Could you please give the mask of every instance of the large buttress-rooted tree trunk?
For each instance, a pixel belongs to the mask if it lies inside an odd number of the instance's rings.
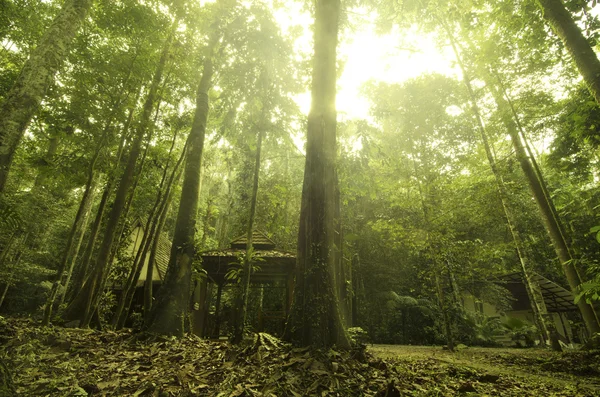
[[[336,161],[336,60],[340,6],[340,0],[317,0],[315,10],[313,70],[311,91],[312,97],[308,119],[306,159],[299,230],[296,272],[296,282],[291,312],[286,329],[286,338],[300,345],[310,345],[327,347],[336,345],[342,348],[349,348],[349,341],[343,325],[335,281],[336,264],[335,243],[336,181],[335,173]]]
[[[544,17],[548,22],[556,34],[563,42],[566,48],[573,59],[588,88],[594,97],[596,102],[600,103],[600,62],[590,43],[585,38],[573,19],[571,13],[566,9],[562,0],[536,0],[542,11]]]
[[[189,303],[192,267],[192,263],[195,254],[194,239],[200,180],[202,158],[209,107],[209,99],[208,95],[213,74],[212,47],[209,52],[204,62],[203,73],[197,92],[196,103],[196,109],[188,142],[183,185],[168,269],[148,324],[149,331],[161,334],[183,335],[185,318]]]
[[[52,82],[56,73],[69,53],[70,45],[92,5],[93,0],[66,0],[62,8],[24,65],[18,78],[0,106],[0,193],[4,190],[12,159],[29,123],[39,108],[40,104]]]

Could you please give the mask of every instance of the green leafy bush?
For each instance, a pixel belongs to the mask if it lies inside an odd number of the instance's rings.
[[[508,331],[511,338],[515,343],[516,347],[534,347],[535,341],[538,331],[536,326],[524,320],[512,317],[508,317],[503,323],[504,328]]]

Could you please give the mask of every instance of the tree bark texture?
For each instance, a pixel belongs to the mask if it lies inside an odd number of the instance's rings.
[[[297,344],[305,346],[309,345],[325,347],[336,345],[341,348],[349,348],[349,341],[343,325],[337,292],[336,277],[335,217],[336,179],[335,175],[336,159],[336,110],[335,106],[337,73],[336,62],[340,8],[340,0],[317,0],[315,5],[314,50],[311,95],[311,109],[308,116],[307,147],[299,230],[296,272],[296,282],[291,312],[286,331],[286,338]]]
[[[573,59],[588,88],[597,102],[600,103],[600,62],[593,49],[573,19],[571,13],[566,9],[562,0],[536,0],[542,11],[544,17],[548,22],[556,34],[563,42],[567,50]]]
[[[42,37],[36,48],[32,52],[29,58],[25,63],[20,74],[0,107],[0,193],[4,190],[13,156],[32,118],[37,112],[41,103],[54,79],[56,73],[69,53],[70,46],[76,34],[89,11],[93,2],[92,0],[66,0],[57,16]]]
[[[209,99],[208,94],[213,73],[212,47],[204,62],[202,77],[197,91],[196,102],[196,109],[188,141],[183,185],[168,269],[149,322],[148,329],[154,333],[174,335],[183,335],[185,318],[188,307],[191,281],[192,263],[195,253],[194,240],[196,220],[194,216],[197,212],[202,158],[209,107]]]

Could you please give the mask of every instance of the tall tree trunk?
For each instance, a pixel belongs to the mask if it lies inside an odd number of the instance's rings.
[[[416,153],[414,142],[412,145],[412,155],[414,174],[417,185],[424,223],[426,230],[426,240],[427,252],[432,263],[432,272],[434,277],[435,287],[435,293],[438,300],[438,305],[442,315],[443,329],[446,338],[448,350],[454,352],[454,336],[452,330],[452,324],[453,320],[449,313],[449,309],[441,282],[440,278],[441,270],[438,257],[439,253],[434,247],[432,243],[431,230],[432,228],[429,215],[429,209],[427,205],[421,182],[420,175],[417,165],[415,151]]]
[[[163,187],[167,174],[167,167],[165,169],[154,207],[149,217],[141,244],[137,254],[130,274],[123,290],[123,294],[113,318],[113,324],[117,329],[121,329],[125,324],[141,272],[146,261],[147,255],[157,237],[157,230],[161,228],[160,225],[161,220],[169,204],[172,193],[172,187],[178,171],[184,159],[186,150],[187,142],[178,160],[171,172],[171,174],[166,184],[166,188],[163,194]],[[152,257],[148,262],[148,268],[153,267]]]
[[[68,290],[75,265],[76,264],[87,226],[89,219],[89,217],[94,200],[94,197],[91,197],[88,204],[86,206],[84,217],[81,228],[77,233],[78,237],[71,258],[68,270],[65,279],[64,286],[60,293],[59,297],[58,306],[63,304]],[[96,185],[94,187],[92,196],[95,196]]]
[[[174,190],[171,188],[167,194],[165,204],[161,211],[159,220],[152,246],[150,250],[150,256],[149,258],[144,289],[144,318],[146,322],[149,319],[153,304],[153,272],[161,236],[167,217],[172,200]],[[181,172],[176,179],[176,180],[180,180]]]
[[[206,249],[206,242],[208,237],[210,222],[213,214],[212,213],[213,200],[214,200],[213,196],[209,195],[207,202],[207,207],[206,212],[204,218],[202,236],[200,244],[200,250]]]
[[[68,268],[69,259],[76,255],[74,249],[76,245],[76,237],[78,232],[82,229],[85,218],[93,202],[94,191],[96,187],[93,169],[100,147],[98,150],[92,162],[85,189],[77,212],[75,218],[68,236],[67,242],[63,256],[57,272],[56,279],[53,284],[50,292],[46,301],[42,322],[42,326],[47,326],[50,322],[54,303],[60,287],[63,286],[63,279]]]
[[[573,59],[588,88],[594,97],[596,102],[600,103],[600,62],[592,47],[574,21],[570,12],[566,9],[562,0],[537,0],[537,3],[541,9],[544,17],[548,22],[556,34],[563,42],[567,50]]]
[[[335,216],[336,118],[336,83],[337,79],[336,60],[340,6],[340,0],[317,0],[315,5],[314,50],[311,95],[311,108],[308,118],[306,159],[299,230],[296,272],[296,282],[291,312],[286,329],[285,337],[297,344],[327,347],[335,345],[341,348],[348,348],[350,344],[342,321],[335,282],[335,273],[336,269],[334,247]]]
[[[506,103],[509,107],[521,137],[530,160],[539,180],[543,191],[548,201],[551,210],[565,241],[569,243],[569,237],[565,230],[564,226],[552,199],[549,189],[540,167],[536,159],[535,153],[529,144],[525,131],[520,121],[520,119],[499,74],[496,72],[491,72],[492,75],[496,77],[499,87],[506,101]]]
[[[508,227],[519,259],[521,274],[524,281],[530,304],[540,335],[542,341],[549,341],[551,336],[549,328],[553,328],[553,324],[548,323],[544,315],[545,312],[538,302],[529,274],[529,266],[522,238],[517,228],[516,219],[510,206],[509,196],[507,192],[503,177],[497,165],[492,147],[489,141],[487,132],[477,103],[477,99],[475,95],[467,69],[463,62],[454,36],[446,23],[441,22],[448,36],[456,59],[463,74],[463,81],[467,90],[470,100],[473,114],[476,120],[478,128],[484,147],[488,162],[495,180],[497,188]]]
[[[68,267],[69,259],[73,258],[73,262],[77,255],[81,240],[77,244],[76,239],[78,233],[82,232],[87,216],[92,204],[96,187],[96,183],[95,166],[100,155],[110,128],[110,122],[108,122],[105,127],[101,138],[97,145],[95,152],[88,167],[88,174],[84,192],[77,212],[68,237],[64,254],[58,269],[56,279],[52,287],[46,302],[42,322],[42,326],[46,326],[50,323],[54,302],[60,286],[63,285],[63,291],[61,295],[65,293],[64,288],[67,287],[72,267]],[[67,278],[63,284],[64,273],[68,273]]]
[[[127,316],[130,303],[130,297],[132,299],[151,243],[158,216],[154,217],[159,207],[168,170],[168,162],[165,166],[154,204],[151,208],[147,221],[145,225],[140,244],[129,272],[128,277],[124,285],[123,292],[119,300],[117,309],[112,318],[112,325],[118,329],[122,328]],[[143,166],[148,148],[150,146],[148,142],[144,156],[131,193],[130,193],[123,219],[126,219],[129,208],[132,201],[134,192],[143,170]],[[110,258],[111,264],[122,241],[119,241]],[[123,222],[120,239],[127,239],[130,237],[124,235],[123,231],[127,222]],[[172,151],[176,137],[174,138],[169,155],[169,157]],[[137,241],[133,246],[137,246]]]
[[[253,231],[257,200],[258,196],[259,179],[261,155],[263,135],[262,124],[257,135],[257,141],[253,179],[252,194],[250,204],[249,216],[246,233],[247,244],[246,245],[246,253],[244,259],[244,278],[242,296],[242,305],[240,319],[237,324],[234,335],[233,342],[238,343],[242,341],[243,337],[243,333],[247,317],[248,304],[253,258]]]
[[[174,32],[178,25],[177,20],[173,24],[173,28],[166,41],[145,102],[140,122],[134,140],[131,145],[128,161],[118,186],[112,208],[108,218],[104,236],[94,268],[90,276],[83,287],[80,293],[85,300],[85,308],[80,316],[81,321],[80,326],[87,328],[102,294],[101,288],[104,282],[106,275],[109,271],[111,253],[122,213],[126,205],[127,196],[131,186],[134,181],[136,164],[141,153],[142,145],[150,128],[151,114],[155,104],[162,76],[169,54]]]
[[[581,278],[575,266],[570,250],[552,210],[549,202],[550,198],[545,195],[544,190],[524,148],[514,121],[511,116],[507,111],[507,107],[504,99],[498,90],[493,86],[490,87],[500,111],[503,122],[510,136],[519,162],[529,184],[535,200],[540,211],[541,219],[549,235],[570,287],[573,294],[577,294],[581,283]],[[591,334],[600,332],[600,324],[592,306],[583,299],[578,301],[577,305],[581,313],[587,328]]]
[[[454,339],[452,330],[451,321],[444,292],[439,276],[437,272],[435,272],[434,277],[435,280],[440,309],[442,313],[444,326],[444,332],[446,336],[447,342],[447,346],[449,351],[454,351]]]
[[[8,290],[10,286],[10,284],[11,283],[7,282],[6,283],[1,296],[0,297],[0,307],[1,307],[7,294]]]
[[[75,278],[70,296],[74,297],[79,295],[87,276],[97,237],[99,233],[107,203],[112,191],[112,188],[116,179],[116,175],[121,165],[121,161],[130,126],[132,122],[135,109],[135,104],[134,104],[129,111],[128,117],[123,128],[120,142],[115,159],[112,175],[108,175],[108,179],[105,186],[96,214],[80,264]],[[139,98],[139,93],[134,102],[136,103]]]
[[[91,8],[93,0],[66,0],[57,16],[42,37],[39,43],[25,63],[18,78],[0,106],[0,194],[4,190],[13,156],[32,118],[37,112],[40,104],[54,80],[54,76],[67,56],[72,42],[83,21]]]
[[[185,318],[188,307],[191,280],[192,264],[195,255],[194,238],[196,221],[195,216],[189,216],[197,213],[202,158],[209,107],[209,100],[208,93],[211,86],[213,71],[213,51],[217,40],[211,40],[203,67],[203,74],[197,90],[196,103],[196,109],[189,137],[187,150],[183,184],[169,264],[165,279],[161,287],[157,301],[149,320],[148,327],[151,332],[162,334],[183,335]]]

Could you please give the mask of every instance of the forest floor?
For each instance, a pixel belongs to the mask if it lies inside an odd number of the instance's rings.
[[[438,348],[375,345],[364,351],[311,350],[294,348],[267,334],[258,334],[241,346],[232,346],[226,342],[206,341],[190,335],[179,339],[136,334],[129,330],[116,332],[73,329],[58,327],[40,327],[31,319],[0,318],[0,359],[12,375],[15,392],[6,395],[33,396],[245,396],[468,396],[600,396],[600,352],[553,353],[539,350],[489,349],[468,348],[454,354]]]
[[[600,392],[600,352],[569,351],[562,353],[557,353],[549,350],[536,348],[523,349],[513,348],[492,348],[470,347],[451,352],[440,347],[393,345],[373,345],[368,350],[376,357],[410,362],[424,360],[433,360],[441,364],[463,366],[478,371],[483,371],[490,375],[501,377],[507,377],[527,383],[538,383],[559,388],[571,389],[574,387],[581,393],[599,396]]]

